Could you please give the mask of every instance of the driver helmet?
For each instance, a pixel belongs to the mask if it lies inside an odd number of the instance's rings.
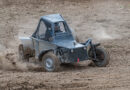
[[[59,23],[55,23],[55,29],[54,27],[56,33],[57,32],[60,30],[60,26]]]

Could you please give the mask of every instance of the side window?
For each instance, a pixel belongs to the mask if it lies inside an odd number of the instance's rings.
[[[45,34],[47,29],[46,26],[42,20],[40,23],[39,29],[39,33],[38,31],[39,37],[40,39],[44,39],[45,38]]]

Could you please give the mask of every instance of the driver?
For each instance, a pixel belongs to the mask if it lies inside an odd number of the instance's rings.
[[[54,26],[55,33],[60,32],[61,32],[59,23],[55,23],[55,28]]]

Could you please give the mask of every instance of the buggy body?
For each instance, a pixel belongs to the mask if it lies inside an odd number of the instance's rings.
[[[96,47],[100,45],[101,44],[93,44],[91,39],[89,39],[85,42],[83,43],[79,43],[75,34],[73,30],[70,29],[67,23],[60,14],[52,14],[50,15],[42,16],[40,19],[40,20],[35,32],[33,33],[31,37],[20,37],[22,44],[20,44],[19,48],[20,54],[22,54],[23,59],[28,59],[28,61],[30,57],[35,57],[40,63],[40,61],[42,62],[44,58],[43,57],[47,54],[51,52],[54,56],[55,55],[58,60],[57,62],[60,64],[63,63],[72,63],[86,60],[90,60],[90,59],[96,62],[97,60],[98,62],[96,51]],[[48,60],[46,63],[45,61],[45,68],[48,61],[49,65],[48,63],[49,66],[51,62],[52,64],[53,62],[53,60],[51,61]],[[106,62],[104,65],[100,65],[102,66],[106,65]],[[49,71],[48,68],[47,71]],[[52,71],[54,70],[49,70]]]

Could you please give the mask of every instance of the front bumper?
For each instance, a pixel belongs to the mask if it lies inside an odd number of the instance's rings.
[[[66,53],[65,52],[63,56],[65,61],[65,62],[69,63],[72,62],[76,62],[83,61],[87,59],[88,59],[88,57],[87,48],[82,47],[80,48],[68,49]]]

